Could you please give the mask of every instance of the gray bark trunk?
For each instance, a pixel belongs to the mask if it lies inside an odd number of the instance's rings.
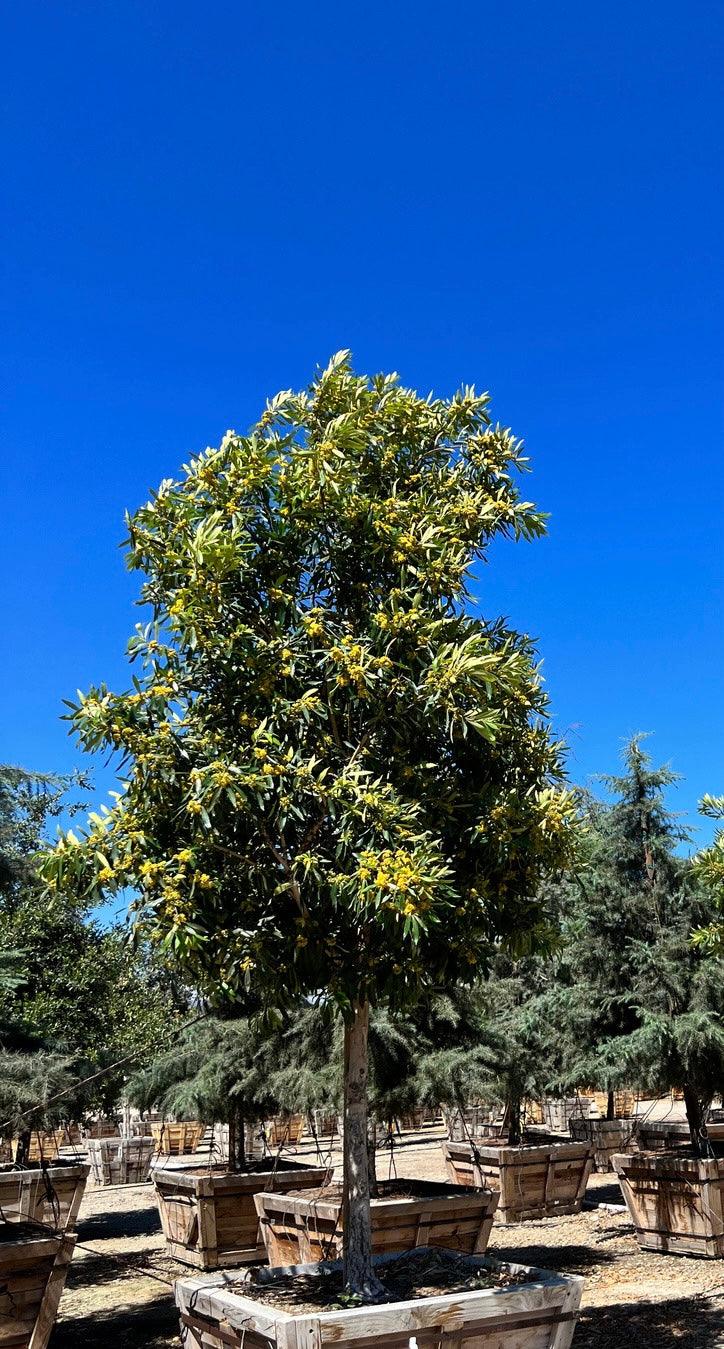
[[[370,1193],[367,1128],[368,1122],[368,1105],[367,1098],[369,1003],[358,1003],[353,1007],[353,1019],[345,1024],[344,1058],[343,1203],[344,1282],[347,1290],[360,1295],[366,1301],[378,1301],[384,1291],[372,1268]]]
[[[705,1156],[707,1152],[707,1140],[705,1124],[705,1113],[702,1109],[701,1103],[696,1092],[686,1085],[683,1089],[685,1107],[692,1148],[696,1156]]]

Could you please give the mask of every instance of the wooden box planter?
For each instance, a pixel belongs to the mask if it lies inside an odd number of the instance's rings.
[[[593,1164],[592,1148],[589,1143],[545,1143],[518,1147],[481,1145],[475,1149],[475,1157],[471,1144],[448,1141],[443,1144],[449,1178],[457,1184],[479,1186],[499,1191],[498,1216],[503,1223],[510,1223],[579,1212]]]
[[[636,1103],[634,1092],[624,1089],[614,1090],[614,1119],[629,1119],[634,1115]],[[605,1119],[608,1108],[608,1092],[586,1091],[586,1095],[601,1117]]]
[[[114,1121],[102,1119],[94,1121],[82,1128],[83,1139],[99,1139],[120,1136],[120,1128]]]
[[[380,1182],[379,1196],[371,1200],[372,1230],[372,1247],[374,1254],[400,1252],[420,1246],[442,1247],[466,1254],[481,1254],[486,1250],[498,1198],[497,1192],[416,1180]],[[303,1264],[342,1258],[342,1186],[333,1186],[323,1190],[305,1190],[293,1194],[257,1192],[255,1201],[270,1265]]]
[[[644,1121],[636,1125],[633,1133],[631,1150],[635,1148],[644,1151],[666,1152],[690,1146],[690,1131],[686,1121],[675,1120],[673,1121]]]
[[[470,1138],[491,1137],[499,1136],[504,1126],[502,1121],[493,1121],[491,1112],[487,1107],[477,1106],[469,1106],[462,1112],[455,1108],[446,1110],[445,1121],[450,1139],[457,1141],[464,1141]]]
[[[55,1323],[59,1304],[76,1240],[75,1236],[65,1233],[41,1234],[25,1229],[12,1240],[8,1239],[8,1228],[17,1225],[0,1223],[0,1345],[5,1349],[46,1349]]]
[[[590,1112],[591,1102],[587,1097],[578,1095],[564,1098],[547,1098],[543,1103],[543,1123],[556,1133],[568,1134],[568,1122],[571,1117],[587,1118]]]
[[[326,1138],[339,1139],[338,1114],[315,1109],[312,1113],[312,1120],[314,1127],[314,1131],[318,1138]]]
[[[58,1158],[60,1146],[63,1141],[63,1131],[45,1133],[32,1131],[27,1157],[27,1161],[32,1163],[53,1162]],[[20,1139],[14,1138],[12,1142],[12,1158],[16,1157]]]
[[[425,1111],[421,1108],[417,1108],[405,1113],[400,1114],[398,1122],[401,1130],[417,1132],[423,1128],[425,1121]]]
[[[74,1229],[90,1168],[82,1164],[66,1164],[61,1163],[44,1168],[0,1171],[0,1214],[9,1221],[42,1223],[54,1230],[64,1231]],[[0,1325],[0,1346],[4,1345]]]
[[[230,1283],[227,1276],[209,1276],[178,1280],[174,1286],[185,1349],[300,1349],[319,1349],[328,1344],[340,1349],[406,1349],[415,1343],[419,1349],[437,1349],[440,1345],[468,1349],[570,1349],[584,1282],[581,1278],[499,1262],[480,1256],[470,1258],[473,1266],[529,1274],[529,1283],[446,1294],[408,1301],[327,1310],[310,1315],[288,1313],[253,1299],[248,1288]],[[284,1272],[272,1269],[260,1271],[259,1278],[274,1283]],[[318,1266],[297,1266],[294,1272],[314,1275]],[[376,1258],[377,1266],[397,1257],[385,1256]]]
[[[643,1249],[719,1258],[724,1256],[724,1159],[700,1159],[673,1153],[650,1155],[639,1153],[615,1154],[613,1161],[639,1243]]]
[[[577,1142],[589,1142],[593,1148],[594,1170],[598,1172],[609,1172],[613,1170],[612,1157],[630,1146],[633,1138],[633,1122],[625,1119],[607,1121],[599,1118],[587,1119],[571,1117],[569,1124],[571,1138]]]
[[[327,1184],[331,1177],[331,1168],[324,1166],[313,1167],[284,1160],[275,1166],[244,1173],[231,1173],[224,1167],[166,1168],[157,1165],[152,1172],[163,1230],[171,1253],[179,1261],[207,1270],[266,1260],[266,1251],[261,1235],[254,1197],[260,1190],[288,1190],[315,1188]]]
[[[270,1148],[276,1148],[287,1145],[296,1146],[300,1141],[305,1128],[306,1122],[304,1114],[285,1116],[274,1116],[267,1126],[267,1141]]]
[[[149,1179],[152,1159],[155,1152],[155,1144],[150,1136],[132,1137],[88,1140],[87,1146],[92,1178],[97,1186],[108,1186],[143,1183]]]
[[[161,1154],[174,1156],[183,1154],[194,1153],[198,1147],[205,1133],[205,1125],[195,1121],[152,1123],[152,1136],[156,1151]]]

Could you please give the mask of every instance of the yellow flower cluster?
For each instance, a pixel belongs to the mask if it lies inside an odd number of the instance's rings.
[[[389,613],[384,610],[377,611],[373,617],[376,626],[383,631],[389,631],[393,636],[406,631],[413,632],[420,627],[423,617],[419,610],[411,609],[406,611],[402,610],[396,610]]]

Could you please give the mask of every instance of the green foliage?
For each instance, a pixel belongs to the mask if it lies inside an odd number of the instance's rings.
[[[223,1021],[215,1018],[206,1018],[188,1029],[174,1046],[158,1056],[147,1070],[134,1075],[127,1085],[127,1098],[142,1110],[158,1108],[171,1117],[198,1119],[206,1123],[229,1122],[236,1116],[254,1122],[264,1118],[279,1106],[270,1083],[270,1070],[275,1040],[263,1024],[244,1018]]]
[[[90,917],[85,904],[66,894],[47,895],[37,878],[37,852],[47,844],[48,826],[62,814],[73,814],[86,807],[68,798],[68,788],[87,785],[80,779],[27,774],[23,769],[0,767],[0,1047],[9,1052],[44,1048],[63,1063],[63,1072],[83,1077],[134,1052],[151,1054],[170,1032],[176,1012],[171,978],[147,950],[133,951],[121,929],[104,930]],[[84,1100],[85,1108],[114,1109],[127,1073],[123,1067],[99,1078]],[[35,1064],[30,1062],[27,1069],[34,1081]]]
[[[12,1053],[0,1051],[0,1137],[11,1137],[32,1130],[49,1130],[69,1119],[80,1117],[87,1101],[78,1090],[73,1064],[59,1056],[41,1052]]]
[[[188,465],[180,481],[168,481],[129,522],[129,565],[145,573],[142,595],[154,618],[130,643],[136,669],[131,690],[117,695],[99,685],[71,706],[71,721],[85,749],[120,753],[125,787],[112,811],[93,818],[81,839],[70,833],[44,865],[48,884],[87,901],[134,886],[137,928],[180,960],[197,986],[216,998],[238,999],[247,990],[266,1002],[328,990],[343,1010],[360,998],[403,1006],[429,988],[478,976],[500,941],[522,950],[539,931],[536,896],[542,876],[571,861],[575,808],[561,781],[560,753],[544,722],[545,704],[529,640],[503,623],[470,614],[469,574],[497,537],[533,539],[543,532],[543,518],[519,493],[516,476],[525,465],[520,442],[489,419],[488,397],[466,388],[449,400],[420,398],[391,376],[357,377],[341,352],[304,393],[276,395],[248,436],[231,433]]]
[[[720,956],[724,953],[724,923],[719,916],[724,910],[724,827],[718,827],[711,845],[699,853],[694,862],[695,871],[701,884],[711,895],[719,915],[710,921],[707,925],[696,930],[694,934],[694,942]],[[705,816],[718,820],[724,820],[724,797],[715,797],[707,794],[700,803],[700,810]]]
[[[665,792],[677,779],[668,767],[653,768],[638,735],[625,747],[625,774],[605,779],[615,798],[611,805],[591,802],[588,810],[589,860],[576,885],[566,884],[556,890],[563,935],[563,949],[557,963],[555,982],[545,999],[557,1032],[567,1086],[592,1085],[609,1090],[622,1084],[657,1093],[680,1087],[686,1092],[689,1121],[695,1143],[705,1110],[724,1084],[724,988],[715,963],[691,943],[692,929],[705,927],[714,907],[690,861],[675,850],[689,836],[666,807]]]

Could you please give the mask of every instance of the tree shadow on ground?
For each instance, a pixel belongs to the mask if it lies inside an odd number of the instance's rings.
[[[489,1247],[488,1254],[498,1260],[516,1263],[568,1273],[584,1274],[592,1268],[610,1264],[615,1260],[617,1256],[601,1250],[599,1246],[571,1245],[556,1246],[508,1244],[496,1239],[495,1245]]]
[[[116,1211],[109,1210],[84,1217],[78,1224],[79,1241],[111,1240],[132,1237],[155,1235],[161,1231],[161,1227],[158,1210],[150,1206],[146,1208]]]
[[[74,1317],[57,1325],[51,1341],[51,1349],[126,1349],[177,1349],[180,1343],[178,1314],[170,1291],[166,1298],[162,1293],[157,1301],[140,1305],[118,1305],[111,1309],[96,1310],[84,1316]]]
[[[640,1302],[598,1307],[587,1307],[582,1313],[574,1338],[573,1349],[720,1349],[724,1342],[724,1309],[718,1304],[708,1303],[702,1296],[649,1303]]]
[[[588,1186],[585,1197],[586,1201],[596,1204],[607,1203],[621,1205],[624,1203],[623,1194],[617,1179],[612,1178],[609,1184],[609,1181],[604,1185]]]
[[[157,1252],[144,1251],[124,1253],[93,1253],[73,1262],[69,1271],[67,1286],[74,1289],[105,1284],[129,1278],[147,1277],[164,1281],[169,1284],[184,1271],[161,1250]]]

